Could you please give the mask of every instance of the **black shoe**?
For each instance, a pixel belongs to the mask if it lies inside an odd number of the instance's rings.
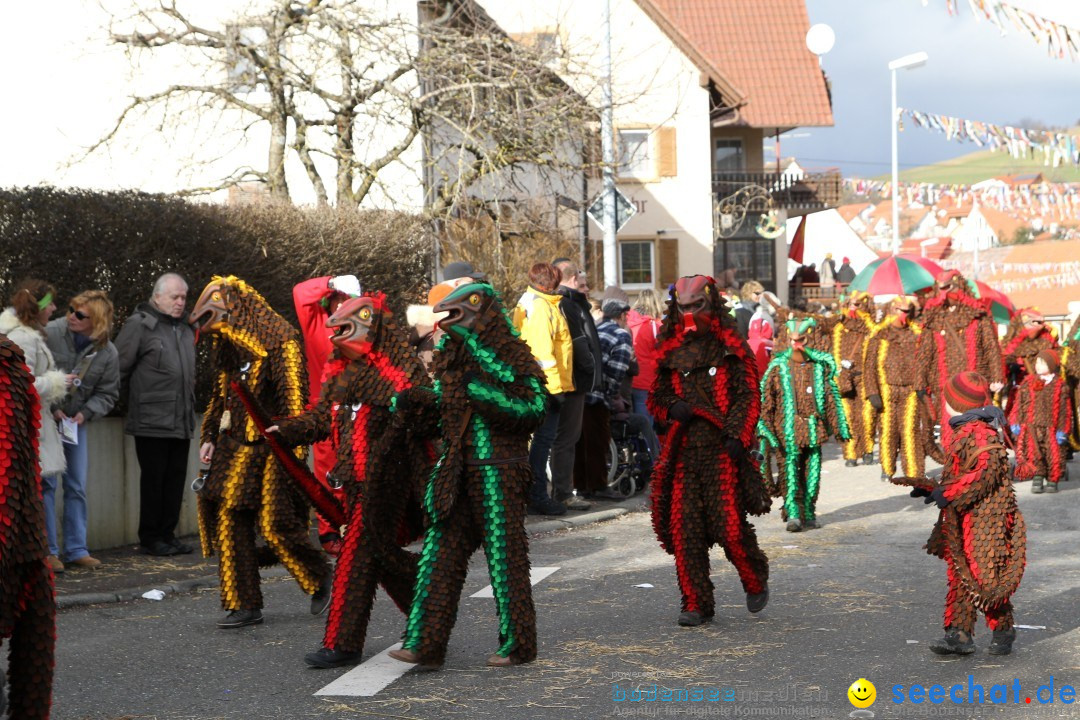
[[[987,650],[988,654],[998,656],[1011,654],[1012,645],[1016,637],[1016,631],[1014,627],[1007,630],[995,630],[993,633],[993,639]]]
[[[803,522],[803,528],[807,530],[820,528],[821,526],[816,519],[808,519]]]
[[[869,465],[874,464],[874,452],[869,452],[871,453],[866,453],[863,457],[863,461],[864,465]]]
[[[856,459],[849,459],[845,461],[845,467],[855,467],[859,464],[858,463]]]
[[[943,638],[933,643],[929,647],[932,652],[939,655],[948,655],[952,654],[961,655],[969,655],[975,652],[975,645],[971,636],[967,633],[961,630],[955,629],[949,629]]]
[[[358,652],[347,652],[334,650],[330,648],[323,647],[317,651],[305,654],[304,659],[307,664],[317,668],[328,669],[359,664],[362,653]]]
[[[325,612],[329,606],[332,594],[332,572],[328,571],[321,582],[318,589],[311,597],[310,611],[312,615],[318,616]]]
[[[173,547],[177,554],[189,554],[193,553],[194,549],[191,545],[182,542],[174,538],[168,543]]]
[[[153,542],[148,545],[144,545],[140,546],[141,552],[148,555],[159,557],[167,557],[179,554],[177,549],[171,544],[159,540]]]
[[[791,532],[799,532],[802,528],[802,522],[796,518],[792,518],[787,522],[786,527],[786,531]]]
[[[260,609],[252,610],[236,610],[229,612],[227,616],[217,623],[218,628],[223,629],[232,629],[261,624],[265,621]]]
[[[549,497],[546,497],[539,500],[535,500],[531,502],[528,509],[530,514],[557,516],[566,515],[567,509],[564,504]]]
[[[747,610],[751,613],[756,614],[765,608],[768,602],[769,596],[769,591],[766,583],[762,592],[753,594],[748,593],[746,597]]]
[[[697,611],[683,611],[679,616],[678,621],[678,625],[686,627],[694,627],[702,625],[711,615],[707,615]]]
[[[1044,478],[1040,476],[1037,476],[1032,479],[1031,489],[1031,493],[1035,494],[1039,494],[1043,493],[1044,489]]]

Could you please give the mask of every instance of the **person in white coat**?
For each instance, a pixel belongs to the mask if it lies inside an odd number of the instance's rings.
[[[39,455],[40,471],[43,478],[55,478],[63,473],[66,468],[65,456],[56,422],[52,418],[50,406],[63,398],[74,377],[59,370],[47,345],[44,328],[55,310],[55,289],[46,282],[29,278],[19,284],[10,299],[9,305],[0,316],[0,332],[22,349],[27,367],[35,378],[35,388],[40,398],[41,416],[39,435]],[[54,553],[48,557],[48,563],[55,573],[63,573],[63,564]]]

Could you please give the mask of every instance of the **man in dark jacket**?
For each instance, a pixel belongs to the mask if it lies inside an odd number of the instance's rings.
[[[192,547],[177,540],[174,534],[179,518],[185,484],[190,444],[194,429],[195,340],[193,331],[184,318],[188,286],[180,275],[169,273],[157,279],[150,302],[139,305],[125,323],[115,343],[119,354],[120,379],[128,398],[125,432],[134,436],[140,470],[140,520],[138,532],[142,551],[150,555],[163,556],[192,553]]]
[[[853,281],[856,276],[856,273],[850,263],[850,259],[847,257],[843,257],[842,264],[836,273],[836,282],[842,286],[847,286]]]

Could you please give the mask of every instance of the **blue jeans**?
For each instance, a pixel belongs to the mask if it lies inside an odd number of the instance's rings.
[[[64,551],[61,559],[66,562],[72,562],[90,554],[87,548],[87,521],[86,482],[88,461],[86,425],[78,426],[78,445],[63,444],[67,466],[62,476],[63,498],[63,529]],[[59,476],[42,477],[44,509],[50,554],[60,556],[57,542],[55,496]]]
[[[547,466],[556,435],[559,423],[558,405],[549,401],[549,406],[543,422],[534,434],[530,448],[529,460],[534,476],[534,481],[530,493],[530,502],[537,502],[549,497],[548,490],[548,475]]]
[[[652,424],[653,418],[649,412],[647,405],[647,399],[649,394],[649,390],[638,389],[634,388],[632,391],[633,413],[647,417]]]

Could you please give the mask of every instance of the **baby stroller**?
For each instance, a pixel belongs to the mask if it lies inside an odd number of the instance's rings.
[[[611,435],[606,461],[607,473],[607,494],[612,497],[625,499],[644,489],[649,479],[654,461],[648,442],[627,415],[628,414],[613,415],[610,423]]]

